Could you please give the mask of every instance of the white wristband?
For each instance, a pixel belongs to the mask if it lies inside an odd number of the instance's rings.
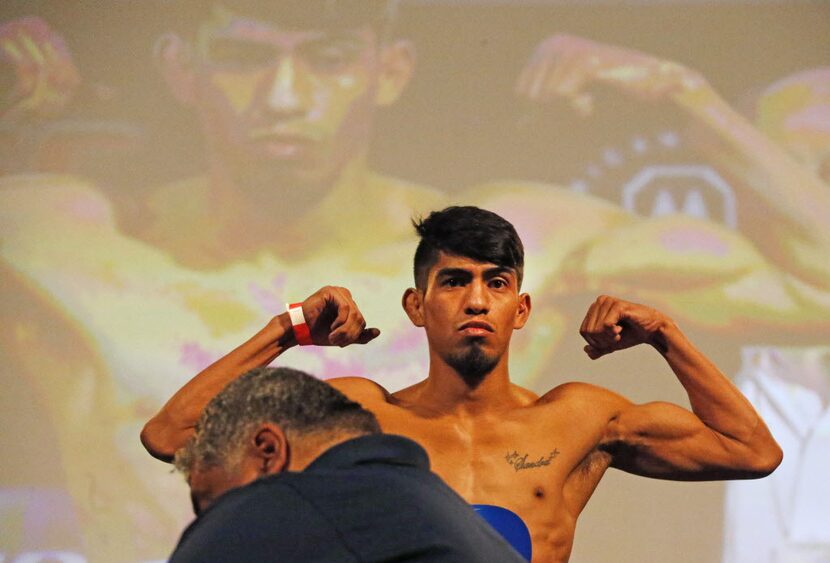
[[[302,303],[296,303],[292,304],[287,304],[287,308],[293,328],[295,339],[299,345],[303,346],[308,345],[312,345],[312,341],[309,328],[305,319],[302,308]]]

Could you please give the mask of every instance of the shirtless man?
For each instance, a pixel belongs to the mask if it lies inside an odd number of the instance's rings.
[[[671,319],[652,308],[601,295],[590,308],[579,330],[587,342],[585,353],[593,359],[640,344],[651,344],[664,358],[687,393],[693,412],[669,403],[634,404],[611,391],[585,383],[565,383],[540,396],[511,383],[508,366],[511,336],[527,322],[531,309],[530,295],[520,292],[523,275],[523,246],[512,226],[498,215],[473,207],[453,207],[432,214],[417,226],[421,240],[415,255],[415,287],[405,290],[402,304],[414,326],[424,327],[429,345],[430,372],[424,381],[391,394],[372,380],[357,378],[330,379],[331,384],[376,414],[385,432],[404,434],[420,442],[430,454],[434,470],[469,502],[498,505],[518,514],[531,530],[534,561],[566,561],[570,555],[577,518],[609,466],[645,476],[681,480],[756,478],[769,474],[781,461],[782,453],[759,416],[729,380],[687,340]],[[251,368],[266,365],[298,341],[288,312],[275,317],[255,336],[192,379],[145,425],[141,440],[152,455],[168,462],[193,433],[194,426],[205,404],[229,382]],[[313,344],[343,346],[372,341],[380,331],[369,327],[345,288],[326,287],[304,300],[302,309]]]

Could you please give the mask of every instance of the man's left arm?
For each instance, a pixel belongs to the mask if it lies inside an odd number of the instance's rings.
[[[800,280],[822,290],[827,290],[830,244],[830,224],[826,219],[830,213],[830,193],[819,177],[759,130],[720,96],[701,73],[677,63],[634,50],[566,34],[556,34],[540,43],[521,74],[516,86],[517,95],[532,102],[542,102],[559,98],[569,101],[577,112],[589,116],[593,111],[596,87],[603,86],[652,105],[666,101],[686,116],[694,127],[697,148],[703,152],[708,160],[744,182],[768,215],[777,219],[761,222],[762,228],[741,227],[751,239],[776,266]]]
[[[663,356],[688,394],[692,412],[671,403],[656,402],[637,406],[619,398],[600,447],[612,455],[612,466],[637,474],[666,479],[693,480],[756,478],[770,474],[782,460],[782,451],[751,404],[720,370],[689,341],[670,318],[652,308],[602,295],[589,309],[580,331],[587,342],[585,352],[593,359],[639,344],[650,344]]]

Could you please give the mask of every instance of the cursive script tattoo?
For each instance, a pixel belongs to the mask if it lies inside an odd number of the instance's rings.
[[[546,456],[541,456],[535,461],[528,461],[529,454],[520,455],[517,451],[514,451],[505,455],[505,459],[514,469],[516,471],[550,465],[553,459],[559,455],[560,451],[556,448]]]

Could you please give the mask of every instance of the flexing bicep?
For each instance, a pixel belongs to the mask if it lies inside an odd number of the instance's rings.
[[[612,455],[611,466],[632,473],[657,478],[680,480],[705,480],[751,478],[759,477],[768,473],[760,456],[744,441],[716,431],[704,424],[698,416],[688,410],[673,404],[662,402],[655,402],[642,405],[631,405],[624,408],[611,421],[601,448]]]

